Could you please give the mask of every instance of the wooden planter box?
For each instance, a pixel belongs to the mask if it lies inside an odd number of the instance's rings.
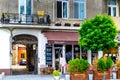
[[[88,72],[87,71],[82,73],[78,72],[72,73],[70,75],[70,80],[88,80]]]
[[[120,79],[120,70],[118,71],[117,72],[117,79]]]
[[[94,80],[103,80],[104,72],[96,71],[93,72],[94,76]],[[110,79],[110,71],[106,71],[106,79]]]

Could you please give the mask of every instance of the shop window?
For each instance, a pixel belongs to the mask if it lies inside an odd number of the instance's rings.
[[[87,59],[87,50],[84,50],[82,47],[82,52],[81,56],[83,59]]]
[[[68,64],[68,61],[72,59],[72,45],[66,45],[66,61]]]
[[[80,58],[80,47],[78,45],[74,45],[74,58]]]

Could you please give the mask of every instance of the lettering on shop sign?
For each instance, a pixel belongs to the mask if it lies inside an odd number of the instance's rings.
[[[52,46],[48,44],[46,44],[46,64],[49,65],[47,64],[52,65]]]
[[[54,44],[64,44],[66,42],[62,41],[54,41]]]

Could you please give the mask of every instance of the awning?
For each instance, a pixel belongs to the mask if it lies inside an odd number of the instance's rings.
[[[49,32],[44,32],[45,37],[47,37],[49,45],[50,44],[76,44],[77,45],[78,44],[78,40],[79,36],[77,32],[70,32],[56,31],[47,31]]]

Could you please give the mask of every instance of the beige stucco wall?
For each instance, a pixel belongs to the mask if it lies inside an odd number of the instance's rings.
[[[33,0],[33,13],[36,14],[38,10],[39,11],[42,10],[46,13],[44,14],[49,14],[51,19],[52,19],[52,22],[54,17],[56,19],[54,19],[55,21],[58,20],[57,17],[57,6],[56,8],[57,4],[57,1],[55,0]],[[107,0],[86,0],[86,18],[90,18],[97,14],[105,13],[107,12],[106,3]],[[3,12],[14,13],[18,13],[18,0],[0,0],[0,14]],[[69,3],[69,19],[73,19],[74,15],[74,0],[70,0],[68,1]],[[54,5],[54,9],[53,7]]]
[[[86,18],[90,18],[96,15],[97,14],[107,13],[107,0],[86,0]]]
[[[56,8],[57,4],[57,1],[55,0],[33,0],[33,13],[36,14],[37,14],[37,11],[41,11],[42,10],[46,13],[44,14],[49,14],[52,21],[55,22],[61,21],[64,25],[65,22],[75,23],[76,22],[80,22],[80,23],[83,21],[79,20],[75,20],[74,17],[74,5],[73,1],[75,0],[69,0],[69,18],[67,19],[58,19],[57,16],[57,6]],[[90,18],[96,15],[96,14],[100,14],[107,13],[107,0],[86,0],[86,18]],[[18,13],[18,0],[0,0],[0,17],[3,12],[10,13]],[[119,23],[120,21],[119,17],[117,17],[116,16],[115,21],[118,27],[119,25],[120,27]],[[118,0],[118,7],[120,4],[120,0]],[[120,15],[120,9],[119,12],[118,10],[119,14],[118,16]]]

